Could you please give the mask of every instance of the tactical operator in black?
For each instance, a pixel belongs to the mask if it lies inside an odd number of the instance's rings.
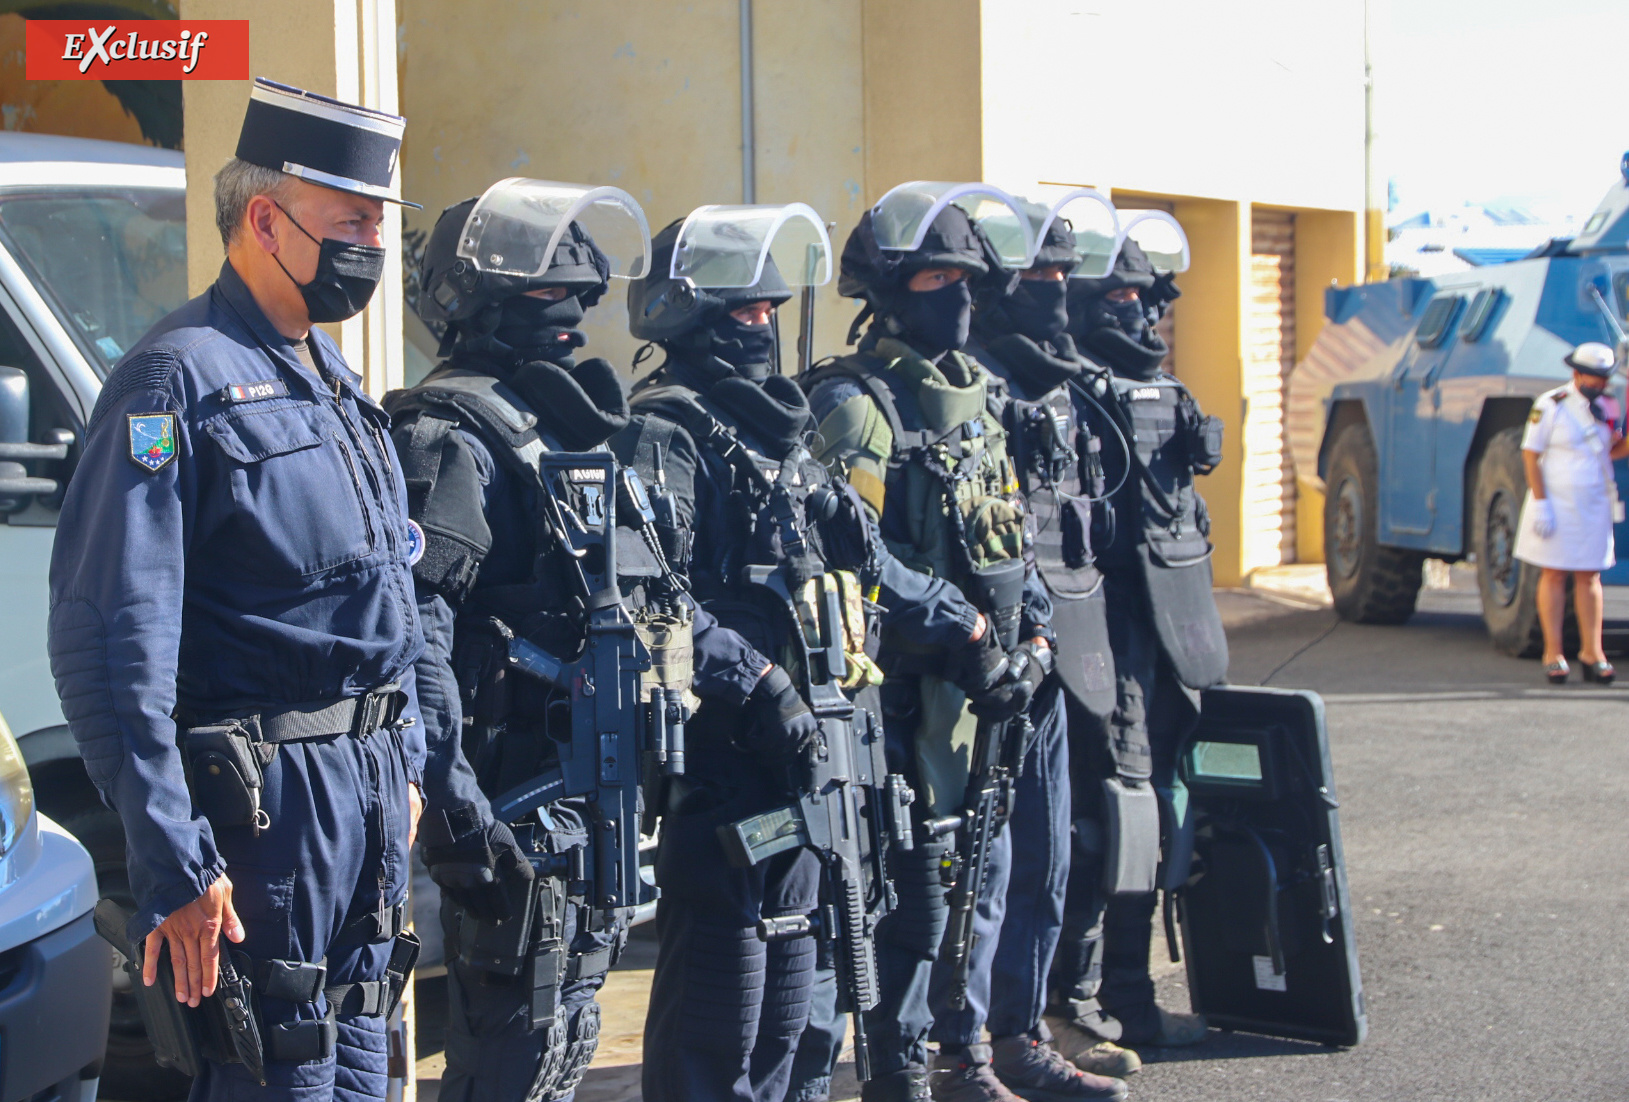
[[[1198,1044],[1206,1034],[1204,1018],[1158,1008],[1148,966],[1160,840],[1159,801],[1178,807],[1172,796],[1177,753],[1198,718],[1199,691],[1225,679],[1228,647],[1211,592],[1209,519],[1193,477],[1212,470],[1221,460],[1221,422],[1203,415],[1183,384],[1160,367],[1169,350],[1153,326],[1179,292],[1170,273],[1159,273],[1136,241],[1127,239],[1108,277],[1070,281],[1068,331],[1082,351],[1111,370],[1077,391],[1077,409],[1103,441],[1104,475],[1114,493],[1094,528],[1105,589],[1116,680],[1116,700],[1105,747],[1083,756],[1077,772],[1077,813],[1088,834],[1120,842],[1115,855],[1098,846],[1077,846],[1063,940],[1054,970],[1054,1000],[1059,1014],[1098,1038],[1129,1046]],[[1173,857],[1169,867],[1186,867],[1182,857]]]
[[[136,913],[122,924],[152,986],[167,952],[175,991],[147,989],[159,1002],[149,1033],[172,1065],[196,1067],[194,1099],[384,1100],[388,1081],[386,1025],[418,948],[401,923],[426,749],[413,695],[413,664],[423,645],[409,592],[410,525],[386,416],[316,322],[344,320],[365,307],[387,262],[380,231],[405,120],[257,78],[235,155],[215,177],[216,219],[228,257],[212,287],[158,323],[115,367],[102,389],[62,510],[51,570],[50,657],[65,715],[92,780],[124,824]],[[213,1023],[231,1031],[225,1046],[204,1030]],[[183,1028],[158,1012],[178,1012],[192,1021]]]
[[[416,387],[387,398],[408,479],[410,510],[426,541],[413,573],[427,646],[418,665],[424,723],[438,746],[426,767],[425,862],[442,891],[449,985],[448,1067],[441,1089],[458,1102],[516,1102],[571,1098],[598,1040],[599,1010],[593,999],[627,932],[573,897],[572,854],[583,850],[589,816],[582,800],[560,800],[512,825],[495,820],[488,802],[539,774],[565,748],[575,753],[568,695],[511,667],[510,644],[518,638],[559,659],[583,651],[585,626],[566,576],[569,554],[551,529],[541,459],[552,452],[606,452],[603,443],[629,420],[626,399],[613,368],[606,360],[576,358],[585,336],[575,327],[607,291],[613,263],[577,220],[564,225],[518,200],[535,182],[506,180],[482,197],[448,207],[435,226],[423,259],[421,316],[444,329],[442,364]],[[690,623],[687,603],[677,618],[679,646],[658,664],[679,689],[739,702],[756,685],[767,660],[702,613]],[[659,597],[683,602],[650,570],[623,583],[625,605],[647,611]],[[514,274],[482,269],[478,260],[458,253],[473,215],[488,235],[481,259],[501,252]],[[513,226],[502,249],[489,244],[500,232],[495,221],[522,212],[538,220]],[[690,630],[696,647],[694,685],[687,669]],[[617,543],[619,569],[625,547],[638,543],[638,533]],[[543,255],[556,229],[561,234],[551,254]]]
[[[1091,542],[1092,516],[1106,495],[1099,441],[1075,411],[1072,388],[1099,371],[1078,355],[1067,329],[1067,283],[1082,260],[1082,240],[1054,207],[1030,265],[1017,273],[1002,267],[994,245],[985,237],[990,273],[974,282],[973,335],[966,350],[995,377],[991,391],[1027,508],[1026,550],[1051,601],[1059,677],[1048,681],[1030,708],[1036,736],[1023,767],[1010,819],[1013,853],[1006,912],[992,971],[987,1025],[997,1047],[996,1072],[1007,1087],[1028,1095],[1039,1085],[1055,1098],[1122,1097],[1126,1086],[1116,1077],[1137,1070],[1136,1055],[1103,1044],[1075,1071],[1053,1045],[1042,1015],[1047,1006],[1048,974],[1062,927],[1072,842],[1071,759],[1079,753],[1103,755],[1106,726],[1114,704],[1113,658],[1108,635],[1103,584]],[[1030,1041],[1020,1062],[1002,1058],[1013,1037]],[[935,1025],[936,1037],[946,1026],[942,1018]],[[1087,213],[1078,203],[1062,208]]]
[[[997,947],[1011,843],[1008,831],[933,833],[927,823],[961,822],[972,783],[967,763],[979,723],[1003,724],[1026,711],[1048,668],[1050,601],[1023,563],[1023,515],[1008,467],[1005,434],[989,403],[989,374],[961,353],[972,323],[969,278],[988,274],[984,248],[963,208],[947,201],[944,185],[902,185],[864,215],[843,250],[839,292],[866,300],[850,338],[871,318],[858,352],[816,369],[807,381],[825,464],[853,484],[879,526],[885,544],[908,568],[952,583],[982,611],[971,640],[925,641],[885,624],[879,661],[888,676],[882,688],[885,727],[894,767],[910,777],[922,817],[913,848],[890,854],[900,905],[879,930],[877,950],[882,983],[881,1005],[866,1016],[878,1075],[865,1086],[866,1100],[928,1098],[927,1039],[939,1016],[949,1032],[933,1097],[1008,1098],[992,1069],[990,1046],[975,1042],[980,1003]],[[944,873],[958,870],[955,841],[979,835],[983,884],[968,902],[972,927],[964,932],[965,1007],[952,1013],[957,969],[936,965],[952,919]],[[1002,1056],[1027,1062],[1032,1038],[1014,1038]]]
[[[904,569],[879,545],[857,502],[809,453],[812,417],[801,389],[781,373],[773,310],[792,293],[766,248],[760,276],[742,286],[699,287],[670,273],[681,226],[677,222],[656,237],[654,275],[629,287],[631,331],[659,343],[667,358],[633,393],[634,421],[615,444],[619,453],[671,489],[678,511],[663,539],[701,604],[770,655],[793,650],[789,634],[800,629],[750,576],[771,567],[797,592],[805,579],[851,577],[908,632],[943,645],[964,645],[978,616],[952,587]],[[786,1096],[791,1063],[807,1018],[817,946],[808,935],[764,943],[755,929],[761,919],[807,914],[819,900],[820,870],[808,848],[791,850],[748,869],[730,866],[718,828],[786,802],[799,757],[817,739],[817,726],[792,677],[777,667],[764,677],[741,710],[705,710],[690,727],[687,773],[671,785],[657,866],[659,954],[645,1037],[644,1091],[646,1099],[771,1101]],[[867,620],[857,593],[843,617],[863,638]],[[869,666],[870,658],[851,647],[851,670]]]

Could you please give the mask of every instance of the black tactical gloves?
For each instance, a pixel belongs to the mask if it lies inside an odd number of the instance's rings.
[[[1007,658],[993,627],[986,621],[982,635],[976,640],[971,640],[949,656],[948,679],[970,697],[977,697],[989,691],[1002,679],[1006,669]]]
[[[1009,719],[1026,710],[1049,671],[1050,663],[1041,656],[1041,644],[1025,641],[1008,654],[1005,675],[985,693],[970,694],[970,710],[981,719],[997,721]]]
[[[796,758],[819,737],[819,724],[798,692],[790,676],[782,667],[774,665],[762,676],[745,702],[753,728],[750,738],[752,751],[763,760],[782,762]]]
[[[492,923],[506,921],[515,911],[510,901],[511,888],[534,879],[533,867],[506,824],[497,821],[482,826],[477,809],[472,805],[464,805],[445,812],[432,809],[424,815],[420,833],[424,861],[432,879],[448,897],[478,919]]]

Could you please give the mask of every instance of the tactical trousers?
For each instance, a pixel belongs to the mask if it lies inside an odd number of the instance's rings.
[[[1078,831],[1066,908],[1066,926],[1053,977],[1054,1001],[1073,1019],[1106,1039],[1135,1044],[1150,1039],[1159,1028],[1148,962],[1157,894],[1107,896],[1102,889],[1104,866],[1101,782],[1108,766],[1101,748],[1102,725],[1074,708],[1069,719],[1077,751],[1074,818],[1091,825]],[[1107,590],[1110,631],[1117,671],[1117,703],[1107,734],[1123,771],[1141,761],[1155,789],[1170,789],[1180,748],[1198,721],[1197,694],[1180,683],[1158,641],[1141,579],[1111,576]]]
[[[1039,1024],[1046,1005],[1047,981],[1061,929],[1069,867],[1070,794],[1069,755],[1064,718],[1063,695],[1051,680],[1042,689],[1030,711],[1035,733],[1015,788],[1010,820],[993,854],[985,894],[975,911],[975,942],[971,960],[967,1006],[953,1011],[945,1001],[950,971],[941,965],[934,968],[931,1004],[936,1012],[931,1039],[943,1046],[960,1047],[980,1042],[985,1027],[994,1038],[1023,1033]]]
[[[455,946],[448,944],[448,1012],[446,1064],[439,1095],[446,1102],[565,1102],[571,1098],[598,1045],[600,1014],[595,997],[605,981],[605,970],[595,968],[592,974],[562,982],[559,1009],[551,1026],[536,1030],[531,1027],[531,993],[526,975],[508,976],[473,967],[459,960]],[[562,939],[578,961],[609,955],[621,937],[621,930],[590,931],[580,928],[580,907],[567,906]]]
[[[662,893],[657,912],[658,955],[645,1028],[642,1086],[645,1102],[779,1102],[785,1096],[795,1050],[808,1018],[816,948],[812,935],[765,944],[755,929],[760,918],[811,913],[818,904],[821,872],[817,856],[807,848],[784,852],[747,870],[730,866],[716,834],[717,827],[764,809],[761,790],[748,786],[752,793],[704,811],[666,815],[655,873]],[[729,767],[696,752],[686,766],[697,776],[720,777]]]
[[[379,915],[405,900],[408,880],[409,807],[400,732],[381,730],[364,739],[342,736],[281,744],[265,771],[261,800],[271,824],[256,837],[251,827],[220,827],[213,831],[233,886],[233,903],[246,932],[246,940],[233,948],[254,960],[327,961],[326,985],[382,981],[393,944],[377,939]],[[208,1064],[192,1085],[191,1102],[231,1102],[248,1097],[306,1102],[383,1102],[389,1077],[386,1023],[381,1017],[337,1016],[333,1054],[308,1061],[265,1060],[266,1088],[254,1082],[241,1064]],[[314,1003],[296,1004],[269,998],[260,998],[262,1036],[282,1023],[323,1020],[330,1009],[321,994]]]

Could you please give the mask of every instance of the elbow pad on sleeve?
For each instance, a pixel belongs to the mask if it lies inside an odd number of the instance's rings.
[[[86,600],[65,600],[51,609],[49,621],[49,647],[52,668],[64,713],[92,782],[101,790],[111,783],[120,771],[125,756],[122,736],[115,715],[107,665],[105,625],[98,610]]]
[[[457,606],[473,585],[481,562],[491,547],[492,536],[483,511],[481,485],[476,460],[453,421],[423,413],[393,430],[393,438],[404,469],[404,477],[409,495],[409,515],[422,528],[425,538],[425,552],[413,568],[416,580]]]

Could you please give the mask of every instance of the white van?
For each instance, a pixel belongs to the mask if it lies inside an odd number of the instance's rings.
[[[108,370],[154,323],[186,301],[186,249],[183,158],[179,152],[93,140],[0,132],[0,610],[0,701],[33,781],[35,802],[89,849],[101,892],[130,908],[122,826],[93,790],[64,723],[48,663],[45,641],[49,561],[61,492],[72,473],[86,424]],[[182,1077],[154,1065],[133,997],[123,992],[114,998],[103,1093],[131,1102],[178,1097],[186,1088]],[[10,1063],[14,1050],[0,1051],[0,1069]]]

